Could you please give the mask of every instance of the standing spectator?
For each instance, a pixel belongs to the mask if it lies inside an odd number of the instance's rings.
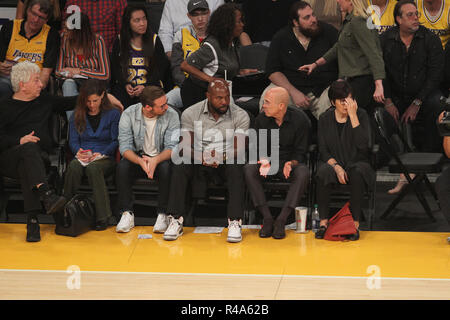
[[[248,0],[243,2],[242,7],[243,14],[245,18],[245,26],[244,30],[250,37],[253,43],[260,43],[264,45],[269,46],[272,39],[276,32],[286,25],[288,18],[289,9],[293,3],[298,0]]]
[[[53,8],[53,11],[47,22],[47,23],[51,28],[59,31],[61,28],[61,20],[62,14],[61,10],[65,7],[66,0],[50,0],[51,4]],[[16,19],[25,19],[26,15],[26,11],[29,4],[30,0],[18,0],[17,3],[16,15]]]
[[[106,229],[112,215],[109,196],[104,177],[114,172],[115,162],[115,154],[118,147],[118,127],[120,115],[119,108],[111,103],[108,97],[105,84],[93,78],[85,82],[81,88],[74,114],[69,120],[69,146],[75,158],[69,163],[64,180],[64,197],[69,200],[75,195],[82,181],[82,177],[86,175],[89,183],[92,188],[96,215],[96,221],[95,230],[100,231]]]
[[[116,183],[119,197],[117,202],[122,217],[116,228],[116,232],[129,232],[134,226],[132,183],[137,178],[158,179],[158,216],[153,231],[162,233],[166,230],[168,222],[167,211],[171,173],[171,164],[172,150],[178,145],[180,124],[178,113],[167,105],[167,98],[160,87],[147,86],[140,97],[141,102],[130,107],[122,114],[119,124],[119,148],[122,158],[116,169]]]
[[[450,38],[450,1],[446,0],[416,0],[418,12],[419,12],[419,21],[421,25],[429,29],[434,33],[439,36],[444,49]]]
[[[366,0],[337,0],[342,11],[346,16],[337,43],[322,57],[313,63],[299,68],[300,71],[305,71],[309,74],[318,67],[334,60],[338,60],[339,78],[346,78],[353,89],[354,95],[359,107],[365,109],[371,114],[373,111],[373,99],[379,103],[384,103],[384,97],[383,80],[385,76],[384,64],[377,32],[376,30],[367,28],[367,19],[369,18],[366,12]]]
[[[189,74],[189,77],[185,80],[181,89],[181,94],[183,105],[186,108],[204,99],[207,89],[209,83],[217,78],[231,80],[238,74],[242,75],[257,71],[253,69],[244,69],[240,70],[239,60],[236,46],[240,35],[242,34],[244,25],[242,18],[242,12],[235,4],[229,3],[218,8],[211,16],[207,29],[207,37],[197,51],[189,55],[186,60],[182,62],[181,69]]]
[[[417,8],[413,0],[400,0],[396,5],[394,12],[397,26],[384,33],[381,37],[381,43],[386,70],[385,89],[385,108],[397,122],[411,123],[413,128],[413,136],[414,144],[420,152],[439,152],[441,148],[439,134],[435,124],[436,119],[442,110],[440,100],[442,94],[439,89],[442,78],[442,68],[444,64],[444,55],[439,38],[429,30],[419,24]],[[390,194],[398,193],[407,183],[406,177],[401,176],[395,188],[388,190]]]
[[[368,11],[371,15],[373,26],[377,29],[379,34],[383,33],[395,25],[394,12],[394,8],[397,0],[367,0],[369,7]]]
[[[332,83],[329,92],[329,97],[334,107],[323,114],[319,121],[318,134],[320,162],[318,166],[316,179],[317,183],[316,193],[320,218],[320,229],[315,233],[315,238],[322,239],[326,231],[328,224],[331,193],[336,184],[350,184],[350,207],[357,233],[349,236],[349,240],[359,240],[359,219],[362,213],[362,203],[364,192],[368,187],[373,185],[375,178],[375,174],[369,162],[369,136],[370,125],[368,116],[365,110],[358,108],[357,102],[353,98],[353,91],[347,81],[339,80]]]
[[[41,69],[40,79],[44,89],[47,85],[51,74],[55,66],[59,49],[59,36],[56,30],[52,29],[46,23],[52,12],[52,8],[49,0],[30,0],[27,10],[26,20],[15,20],[5,23],[0,31],[0,64],[0,97],[9,96],[13,93],[11,86],[10,76],[11,68],[15,63],[27,60],[37,65]]]
[[[167,95],[169,105],[173,106],[179,109],[183,109],[183,104],[181,98],[181,94],[180,89],[185,79],[188,75],[181,70],[181,63],[192,53],[199,49],[201,44],[206,37],[206,31],[210,13],[209,6],[206,0],[190,0],[187,6],[188,14],[191,24],[179,30],[175,35],[172,47],[171,61],[172,75],[174,83],[177,87],[170,91]]]
[[[165,53],[170,57],[172,48],[173,40],[175,33],[184,27],[190,24],[190,21],[187,15],[187,5],[190,0],[166,0],[164,6],[159,29],[158,34],[164,47]],[[222,0],[207,0],[211,13],[215,10],[225,2]]]
[[[298,68],[306,64],[310,64],[324,55],[328,50],[334,46],[337,40],[338,32],[334,27],[326,23],[318,22],[310,5],[304,1],[297,1],[290,9],[290,23],[275,35],[272,41],[267,58],[266,70],[272,83],[263,93],[260,100],[260,110],[262,107],[266,90],[276,86],[284,87],[289,93],[290,99],[289,105],[311,110],[312,114],[318,119],[320,115],[330,107],[330,102],[327,94],[329,85],[338,78],[337,63],[330,63],[317,69],[309,78],[304,72],[299,72]]]
[[[163,87],[166,92],[173,88],[170,71],[170,63],[164,52],[162,44],[158,36],[152,32],[148,23],[147,12],[143,5],[129,5],[125,11],[122,20],[122,27],[119,36],[114,43],[111,61],[112,69],[111,89],[113,94],[121,101],[125,108],[139,102],[139,97],[145,87],[149,85],[154,85]]]
[[[56,69],[56,73],[65,79],[62,86],[63,96],[73,96],[78,94],[78,89],[84,78],[89,78],[101,80],[108,80],[110,76],[109,56],[103,38],[99,35],[93,33],[90,27],[89,19],[86,14],[81,13],[81,29],[68,29],[63,36],[59,56],[58,63]]]
[[[71,17],[73,11],[68,10],[70,6],[77,5],[82,12],[88,15],[91,25],[93,33],[101,35],[105,42],[108,52],[111,53],[114,40],[115,40],[121,29],[122,16],[127,5],[127,0],[122,0],[67,0],[63,15],[63,21],[66,21],[67,17]]]

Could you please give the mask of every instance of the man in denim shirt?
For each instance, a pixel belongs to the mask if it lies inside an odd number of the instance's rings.
[[[167,228],[167,218],[165,213],[168,201],[171,170],[171,164],[170,160],[172,152],[179,140],[180,123],[178,113],[167,106],[167,98],[164,92],[160,87],[148,86],[143,91],[140,97],[141,102],[131,106],[124,111],[119,122],[119,148],[122,158],[117,167],[116,176],[119,209],[122,215],[121,219],[116,228],[116,232],[129,232],[134,226],[134,216],[132,210],[133,205],[132,190],[132,183],[136,178],[143,177],[150,179],[158,178],[159,184],[158,207],[158,216],[154,228],[154,232],[160,232]]]

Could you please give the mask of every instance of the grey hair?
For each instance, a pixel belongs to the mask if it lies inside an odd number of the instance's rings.
[[[21,82],[25,83],[29,81],[31,77],[31,75],[36,73],[40,74],[40,68],[35,64],[28,61],[25,61],[18,63],[12,67],[11,74],[10,73],[11,83],[14,92],[18,92],[20,88],[19,83]]]

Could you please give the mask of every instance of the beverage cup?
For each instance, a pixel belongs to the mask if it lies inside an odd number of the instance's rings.
[[[307,207],[297,207],[295,208],[296,226],[296,233],[305,233],[309,232],[306,230],[306,221],[307,217],[308,209]]]

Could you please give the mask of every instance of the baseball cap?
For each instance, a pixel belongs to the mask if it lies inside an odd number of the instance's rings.
[[[193,12],[194,10],[201,9],[205,9],[209,10],[209,6],[206,0],[189,0],[187,8],[189,13]]]

